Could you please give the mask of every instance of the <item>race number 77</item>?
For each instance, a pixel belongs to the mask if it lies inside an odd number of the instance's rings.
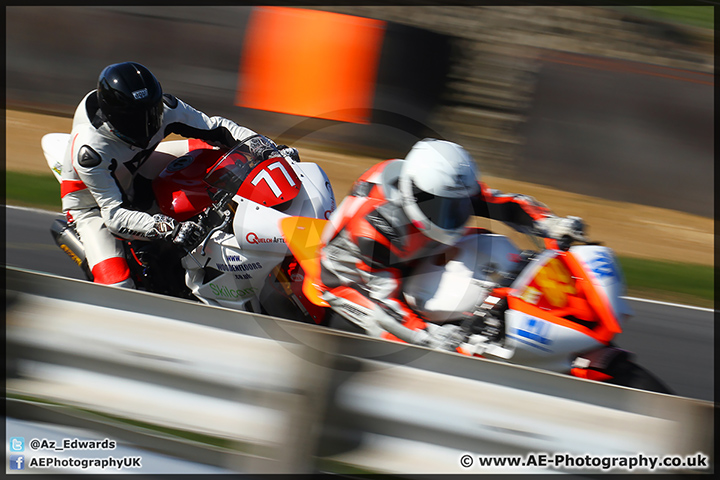
[[[271,170],[280,169],[290,185],[295,187],[295,183],[284,167],[280,162],[276,162],[269,165],[267,170],[264,169],[259,172],[251,182],[254,187],[262,180],[265,180],[275,196],[279,198],[282,192],[268,171]]]

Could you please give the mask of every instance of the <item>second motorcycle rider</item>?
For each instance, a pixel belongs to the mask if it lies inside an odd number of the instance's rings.
[[[558,217],[542,204],[527,195],[506,194],[490,189],[479,181],[475,163],[467,151],[459,145],[444,140],[426,139],[416,143],[404,159],[387,160],[371,168],[356,181],[350,194],[331,216],[322,236],[321,264],[322,298],[329,303],[333,311],[371,335],[446,350],[453,350],[460,342],[459,326],[448,324],[440,326],[426,322],[414,313],[402,299],[401,286],[403,275],[414,261],[440,252],[457,242],[466,232],[466,224],[472,214],[502,221],[518,230],[556,239],[567,236],[584,241],[584,224],[579,217]]]
[[[119,237],[130,239],[168,239],[179,245],[193,246],[202,234],[200,226],[192,222],[177,223],[165,215],[145,213],[153,203],[151,181],[171,160],[185,152],[156,152],[159,143],[170,134],[202,140],[214,146],[232,147],[255,132],[220,116],[210,117],[171,95],[163,92],[160,83],[146,67],[134,62],[125,62],[107,66],[100,74],[97,87],[83,98],[74,114],[71,135],[64,158],[61,187],[62,207],[69,223],[74,222],[85,249],[87,260],[95,282],[122,287],[134,287]]]

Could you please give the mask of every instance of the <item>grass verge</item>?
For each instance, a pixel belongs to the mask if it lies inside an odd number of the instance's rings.
[[[7,204],[40,208],[50,210],[57,212],[61,212],[60,186],[53,174],[49,172],[46,174],[34,174],[22,173],[11,171],[5,171],[5,196]]]
[[[626,10],[638,15],[654,18],[660,20],[670,21],[702,28],[714,29],[714,6],[710,5],[694,5],[690,6],[668,5],[659,5],[657,6],[634,6],[624,7]]]
[[[628,292],[630,296],[640,297],[677,303],[683,303],[710,308],[714,308],[714,266],[690,264],[642,259],[631,257],[618,257],[628,285]]]
[[[628,285],[628,294],[632,296],[677,303],[682,303],[710,308],[714,307],[714,270],[712,266],[649,260],[630,257],[619,257]],[[59,184],[51,173],[45,174],[31,174],[8,171],[6,175],[6,200],[8,204],[35,207],[60,212],[61,208]]]

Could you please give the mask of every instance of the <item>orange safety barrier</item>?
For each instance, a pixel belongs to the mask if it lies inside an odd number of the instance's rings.
[[[369,123],[371,115],[382,43],[386,24],[382,21],[340,14],[303,9],[282,7],[258,7],[253,10],[247,29],[240,65],[240,72],[235,105],[249,108],[356,123]]]

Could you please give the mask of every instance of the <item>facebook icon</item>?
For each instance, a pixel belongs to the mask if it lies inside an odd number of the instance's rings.
[[[24,455],[10,455],[9,459],[10,463],[10,469],[13,470],[23,470],[24,468]]]

